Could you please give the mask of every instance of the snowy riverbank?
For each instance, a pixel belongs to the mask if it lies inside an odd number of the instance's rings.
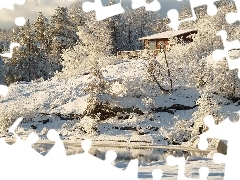
[[[83,75],[65,79],[61,79],[56,76],[52,79],[47,81],[23,82],[10,85],[9,95],[2,99],[0,106],[2,122],[22,116],[25,117],[23,121],[19,126],[16,131],[18,135],[24,138],[31,132],[37,133],[41,140],[47,139],[46,134],[49,129],[56,129],[63,140],[75,142],[85,138],[89,138],[99,143],[105,143],[119,145],[127,144],[136,145],[177,145],[189,139],[192,123],[191,119],[192,115],[198,108],[196,102],[200,95],[197,89],[186,86],[176,86],[171,94],[162,93],[156,85],[151,85],[147,80],[147,60],[129,60],[107,66],[101,69],[104,79],[111,83],[108,95],[103,96],[107,101],[109,109],[103,111],[103,105],[95,109],[97,117],[87,116],[82,116],[89,104],[88,99],[90,94],[83,92],[86,88],[94,79],[92,74]],[[238,103],[228,102],[220,110],[226,117],[234,112],[238,111]]]

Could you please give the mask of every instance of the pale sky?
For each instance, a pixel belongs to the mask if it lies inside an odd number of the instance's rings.
[[[70,5],[77,0],[73,1],[63,0],[26,0],[26,4],[19,6],[20,5],[15,5],[14,9],[16,9],[14,11],[6,9],[4,9],[0,10],[0,26],[1,28],[6,27],[10,27],[15,25],[14,21],[16,17],[22,16],[26,19],[35,20],[37,15],[39,11],[43,12],[45,16],[49,16],[53,14],[54,14],[54,10],[57,6],[61,6],[66,7]],[[162,17],[166,17],[166,16],[167,11],[173,8],[180,10],[183,5],[189,6],[190,8],[189,0],[184,0],[180,1],[174,0],[160,0],[158,1],[162,4],[161,5],[160,13]],[[127,0],[123,0],[123,4],[125,8],[127,6],[131,7],[131,3]],[[102,1],[104,5],[108,4],[109,0],[102,0]],[[120,0],[115,1],[120,2]],[[81,0],[84,1],[88,1],[86,0]]]

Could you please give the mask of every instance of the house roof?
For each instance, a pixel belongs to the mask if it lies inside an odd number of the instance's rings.
[[[147,39],[148,40],[155,39],[159,39],[170,38],[183,34],[193,32],[198,30],[194,29],[187,29],[185,30],[169,31],[161,32],[163,33],[153,34],[153,35],[140,38],[139,39],[139,40],[143,40]]]

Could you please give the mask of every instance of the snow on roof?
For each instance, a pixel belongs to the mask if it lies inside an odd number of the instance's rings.
[[[167,31],[160,33],[149,36],[143,37],[138,39],[141,40],[148,39],[148,40],[152,39],[156,39],[171,38],[182,34],[189,33],[194,31],[198,31],[195,29],[188,29],[184,30],[170,31]]]

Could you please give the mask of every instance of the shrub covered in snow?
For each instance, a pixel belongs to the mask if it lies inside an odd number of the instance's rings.
[[[92,117],[84,116],[79,122],[74,125],[74,127],[76,130],[80,130],[89,135],[93,135],[92,136],[99,134],[97,132],[97,124],[98,124],[96,120],[97,119],[90,118]]]
[[[192,127],[193,122],[188,120],[180,120],[175,123],[175,124],[171,129],[167,129],[161,128],[160,130],[163,135],[168,142],[168,144],[172,144],[174,145],[178,144],[178,145],[183,143],[181,142],[186,142],[190,140],[191,137]]]

